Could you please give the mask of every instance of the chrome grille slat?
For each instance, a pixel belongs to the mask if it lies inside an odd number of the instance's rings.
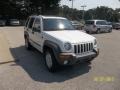
[[[78,55],[78,46],[76,46],[76,49]]]
[[[77,54],[83,54],[87,52],[91,52],[89,51],[93,50],[93,43],[82,43],[84,44],[80,44],[74,45],[74,53]]]
[[[81,54],[81,45],[79,45],[80,50],[79,50]]]
[[[84,44],[82,44],[82,54],[84,51]]]
[[[84,46],[84,52],[86,52],[86,48],[87,48],[85,43]]]
[[[80,52],[80,48],[78,44],[77,47],[78,45],[78,54]]]
[[[87,42],[87,51],[89,51],[89,46]]]

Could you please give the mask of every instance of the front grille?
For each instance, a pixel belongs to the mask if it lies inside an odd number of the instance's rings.
[[[77,54],[81,54],[92,51],[93,49],[93,43],[83,43],[85,44],[80,44],[74,45],[74,53]]]

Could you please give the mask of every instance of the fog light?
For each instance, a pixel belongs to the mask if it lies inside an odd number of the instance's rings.
[[[64,65],[68,64],[68,61],[66,59],[64,62]]]

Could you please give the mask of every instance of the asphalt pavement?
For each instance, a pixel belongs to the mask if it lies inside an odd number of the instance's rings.
[[[43,55],[35,49],[31,51],[27,51],[25,48],[24,43],[24,28],[22,27],[0,27],[0,78],[0,90],[120,90],[120,30],[115,30],[114,29],[112,33],[92,34],[92,35],[96,37],[98,41],[98,46],[100,49],[100,55],[96,58],[94,60],[91,65],[90,65],[86,63],[78,64],[71,67],[65,67],[55,73],[51,73],[47,71],[46,67],[44,66],[44,62]]]

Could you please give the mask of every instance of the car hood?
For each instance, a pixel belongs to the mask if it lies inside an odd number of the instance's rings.
[[[76,30],[65,30],[63,31],[45,31],[45,33],[55,38],[65,42],[76,43],[89,42],[91,42],[92,40],[92,43],[95,38],[92,36],[83,32]]]

